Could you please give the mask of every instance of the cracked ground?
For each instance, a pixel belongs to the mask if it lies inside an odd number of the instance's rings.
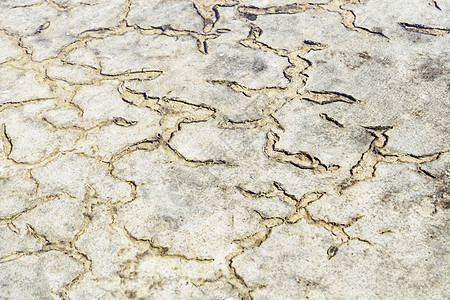
[[[91,0],[0,0],[0,299],[341,299],[450,299],[450,264],[449,212],[450,204],[450,1],[444,0]]]

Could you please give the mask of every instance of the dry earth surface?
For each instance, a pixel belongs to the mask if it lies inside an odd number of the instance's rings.
[[[450,299],[449,183],[450,179],[450,0],[120,0],[0,0],[0,299],[11,299]]]

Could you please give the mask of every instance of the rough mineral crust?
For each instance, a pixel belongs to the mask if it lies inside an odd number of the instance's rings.
[[[446,0],[92,0],[1,0],[0,5],[0,299],[236,299],[449,299],[450,273],[450,130],[450,2]]]

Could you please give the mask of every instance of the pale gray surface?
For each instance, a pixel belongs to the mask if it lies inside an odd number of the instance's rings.
[[[450,110],[450,1],[440,0],[297,0],[96,0],[0,1],[0,299],[422,299],[448,299],[450,282],[449,197],[450,167],[449,120]]]

